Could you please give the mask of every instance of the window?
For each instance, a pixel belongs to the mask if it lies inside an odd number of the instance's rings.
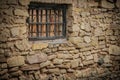
[[[60,4],[41,4],[31,3],[29,6],[29,15],[28,22],[29,26],[28,35],[30,36],[28,36],[30,40],[45,40],[45,39],[49,40],[61,38],[65,38],[66,34],[66,5]]]

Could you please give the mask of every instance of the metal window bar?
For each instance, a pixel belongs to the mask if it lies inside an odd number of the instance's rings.
[[[35,40],[44,39],[42,40],[47,39],[51,39],[64,38],[66,35],[66,8],[63,4],[63,6],[59,6],[53,5],[48,7],[42,6],[44,7],[39,6],[37,9],[36,8],[37,7],[32,5],[31,4],[32,8],[30,6],[30,10],[32,10],[32,14],[30,16],[32,17],[31,22],[29,20],[29,39],[31,40]],[[49,34],[53,31],[50,31],[51,27],[51,25],[54,25],[54,36],[52,36]],[[54,12],[54,22],[51,22],[49,18],[51,18],[52,15],[51,10],[55,11]],[[36,22],[33,22],[33,18],[34,14],[33,15],[33,10],[35,10],[36,9],[36,17]],[[33,36],[34,32],[33,29],[33,25],[35,24],[36,26],[36,36]],[[43,21],[43,17],[44,15],[43,10],[45,10],[46,22]],[[44,37],[43,26],[44,24],[46,28],[45,34],[47,35],[45,36]],[[62,32],[63,33],[59,33],[59,26],[60,28],[62,23]],[[59,18],[62,17],[62,22],[61,22]],[[62,15],[61,17],[60,10],[62,11]],[[58,19],[55,18],[59,17],[58,18]],[[39,14],[40,12],[40,16]],[[30,15],[30,12],[29,13]]]

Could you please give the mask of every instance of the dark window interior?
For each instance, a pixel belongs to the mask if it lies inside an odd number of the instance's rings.
[[[60,4],[46,4],[30,3],[29,8],[29,21],[28,19],[29,27],[29,33],[28,31],[29,36],[28,36],[30,40],[42,40],[49,39],[47,40],[52,39],[65,38],[66,34],[66,5]]]

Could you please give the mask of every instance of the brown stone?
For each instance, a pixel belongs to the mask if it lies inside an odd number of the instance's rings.
[[[43,49],[48,47],[48,43],[35,43],[33,44],[32,45],[32,49],[34,50]]]
[[[3,63],[2,65],[1,63],[1,68],[4,69],[6,69],[8,67],[7,63]]]
[[[8,2],[6,3],[11,4],[17,4],[17,0],[8,0]]]
[[[53,64],[62,64],[63,63],[63,59],[54,59],[53,62]]]
[[[4,70],[0,71],[0,75],[6,74],[8,71],[8,69],[2,69]]]
[[[19,3],[24,6],[24,5],[28,5],[29,4],[29,0],[19,0]]]
[[[1,58],[0,56],[0,63],[6,63],[7,61],[8,60],[4,57]]]
[[[55,68],[53,69],[48,69],[48,72],[53,73],[60,73],[60,72],[59,68]]]
[[[43,68],[52,64],[50,61],[45,61],[47,62],[44,62],[40,64],[40,68]]]
[[[114,4],[109,2],[105,0],[102,0],[101,5],[102,7],[107,8],[114,8]]]
[[[28,12],[24,10],[20,9],[15,9],[14,11],[14,15],[19,16],[28,16]]]
[[[47,61],[48,58],[46,54],[44,53],[39,53],[41,54],[30,55],[32,56],[27,56],[27,62],[30,64],[39,63]]]
[[[120,47],[115,45],[110,45],[109,48],[109,54],[118,56],[119,54],[120,56]]]
[[[24,57],[22,56],[14,56],[16,57],[12,57],[7,59],[7,63],[9,67],[21,66],[25,64],[24,59]]]
[[[83,42],[82,38],[80,37],[71,37],[70,36],[69,41],[74,44],[79,44],[79,43]]]
[[[57,54],[57,57],[63,59],[71,59],[72,57],[72,55],[70,54],[64,54],[60,53],[62,54]]]
[[[91,40],[90,36],[84,36],[84,40],[86,43],[90,43],[91,41]]]
[[[15,72],[19,70],[19,67],[14,67],[10,69],[9,68],[9,72]]]
[[[94,61],[92,60],[88,60],[90,61],[83,61],[83,65],[89,65],[94,63]]]
[[[71,61],[71,68],[77,68],[79,65],[80,60],[78,59],[74,59],[76,60]]]
[[[13,76],[11,77],[16,76],[16,77],[22,75],[22,71],[18,70],[20,71],[10,73],[10,75]]]
[[[36,65],[30,65],[22,66],[21,69],[23,71],[30,71],[35,70],[39,70],[40,68],[39,64],[34,64]]]
[[[30,45],[27,40],[23,40],[21,41],[17,41],[15,44],[16,48],[20,50],[21,51],[27,50],[30,49]]]

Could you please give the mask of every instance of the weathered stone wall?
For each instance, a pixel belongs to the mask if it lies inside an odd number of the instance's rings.
[[[119,0],[117,0],[116,4],[105,1],[107,0],[103,0],[100,2],[96,2],[100,0],[0,0],[0,80],[81,80],[85,79],[85,80],[89,79],[90,80],[119,80],[120,76],[120,40],[120,4]],[[32,1],[42,3],[51,3],[64,4],[68,4],[67,21],[67,37],[65,40],[47,41],[29,41],[27,35],[28,37],[28,25],[26,22],[26,20],[28,16],[28,4]]]

